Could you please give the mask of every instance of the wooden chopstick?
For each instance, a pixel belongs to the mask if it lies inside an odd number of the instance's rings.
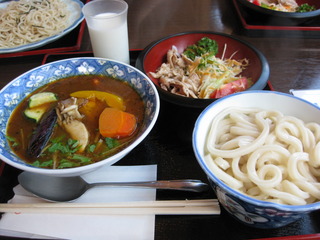
[[[0,212],[14,213],[18,214],[23,213],[39,213],[62,214],[82,214],[105,215],[143,215],[147,214],[164,215],[213,215],[220,214],[220,210],[218,202],[216,199],[205,199],[201,200],[177,200],[155,201],[119,202],[121,203],[47,203],[9,204],[0,204]]]

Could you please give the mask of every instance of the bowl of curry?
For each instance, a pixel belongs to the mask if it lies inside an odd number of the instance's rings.
[[[96,169],[105,165],[110,165],[120,160],[139,144],[146,137],[153,127],[158,117],[160,105],[157,91],[150,79],[139,70],[129,65],[107,59],[91,57],[87,58],[72,58],[46,64],[26,72],[9,83],[0,91],[0,112],[2,121],[0,123],[2,131],[0,135],[0,158],[8,164],[22,170],[42,174],[60,176],[70,176],[79,175]]]

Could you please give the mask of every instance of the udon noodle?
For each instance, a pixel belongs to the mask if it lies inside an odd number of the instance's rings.
[[[285,115],[278,111],[274,111],[250,108],[228,108],[217,115],[212,121],[206,142],[206,150],[205,159],[209,167],[216,176],[232,188],[249,196],[261,200],[268,201],[291,205],[302,205],[312,203],[320,200],[320,125],[316,123],[305,123],[301,120],[295,117]]]
[[[0,10],[0,48],[11,48],[35,42],[57,34],[63,31],[69,25],[68,20],[70,14],[65,3],[59,0],[22,0],[18,1],[11,1],[5,9]]]

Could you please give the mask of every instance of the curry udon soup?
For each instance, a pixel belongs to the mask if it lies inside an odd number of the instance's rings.
[[[7,139],[14,153],[27,163],[37,167],[55,169],[77,167],[93,163],[106,158],[118,152],[134,140],[142,124],[144,116],[144,105],[140,96],[128,83],[105,76],[92,75],[90,76],[74,76],[58,80],[42,87],[31,94],[20,103],[13,112],[8,122],[7,129]]]

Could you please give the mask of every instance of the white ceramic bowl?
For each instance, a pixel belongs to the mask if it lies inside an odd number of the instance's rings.
[[[50,63],[40,66],[25,73],[13,80],[0,91],[0,126],[1,130],[0,135],[0,159],[12,166],[25,171],[41,174],[56,176],[69,176],[80,175],[94,170],[105,165],[112,165],[121,159],[139,144],[149,133],[153,127],[158,117],[160,106],[160,100],[156,88],[149,78],[143,73],[137,69],[129,65],[108,59],[90,57],[88,58],[72,58]],[[12,112],[19,103],[30,93],[34,91],[38,88],[48,83],[59,79],[77,75],[87,75],[90,74],[100,74],[116,78],[129,83],[140,95],[145,105],[145,117],[140,131],[134,141],[129,145],[118,153],[99,162],[84,166],[74,168],[62,169],[47,169],[34,167],[25,163],[12,152],[6,138],[6,128],[8,120]]]
[[[247,91],[228,96],[214,102],[203,111],[198,118],[195,125],[192,139],[194,152],[199,164],[209,179],[220,203],[231,215],[241,222],[253,227],[262,228],[275,228],[284,226],[299,219],[305,214],[320,209],[320,202],[304,205],[288,205],[280,204],[258,200],[247,196],[233,189],[227,185],[214,174],[204,158],[206,137],[212,121],[219,112],[229,107],[258,107],[264,109],[277,110],[282,112],[283,114],[297,117],[307,122],[315,122],[320,124],[320,108],[306,101],[288,94],[270,91]]]

